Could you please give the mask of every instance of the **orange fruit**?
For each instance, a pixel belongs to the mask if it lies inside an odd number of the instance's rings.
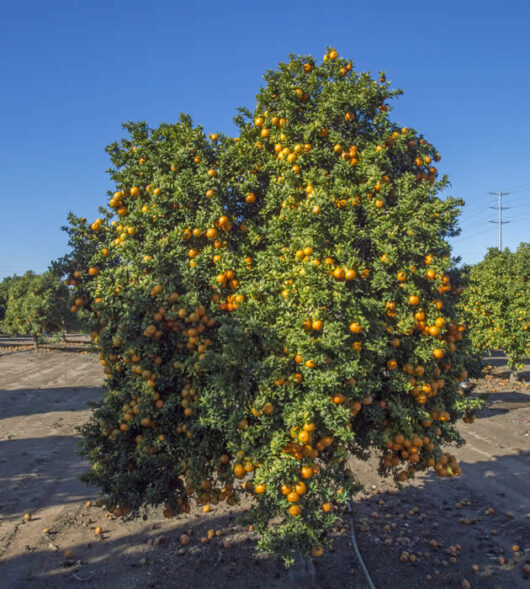
[[[287,500],[291,503],[296,503],[299,499],[299,494],[295,491],[291,491],[287,496]]]
[[[189,543],[190,539],[188,535],[186,534],[182,534],[180,537],[180,541],[183,546],[187,546]]]
[[[299,496],[304,494],[307,490],[307,486],[306,485],[303,481],[299,481],[295,486],[295,491]]]
[[[288,510],[289,514],[294,517],[300,515],[301,511],[300,507],[298,505],[294,504],[295,505],[291,505]]]
[[[313,330],[317,331],[321,331],[323,327],[323,322],[320,320],[316,320],[314,321],[313,321],[311,326]]]
[[[363,329],[357,322],[352,322],[349,327],[350,331],[353,333],[358,334],[362,333]]]

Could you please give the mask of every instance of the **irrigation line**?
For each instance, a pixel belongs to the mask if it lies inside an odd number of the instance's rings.
[[[355,553],[370,589],[376,589],[373,583],[368,570],[365,564],[361,554],[358,547],[355,535],[353,521],[351,527],[351,542]],[[350,513],[353,513],[351,502],[348,502],[348,509]]]

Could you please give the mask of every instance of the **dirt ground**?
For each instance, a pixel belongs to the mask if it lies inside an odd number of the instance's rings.
[[[87,402],[99,398],[104,375],[97,359],[82,342],[50,345],[38,351],[31,350],[31,341],[0,339],[0,588],[26,589],[178,587],[209,589],[265,587],[274,589],[292,585],[286,572],[276,559],[254,553],[254,541],[247,527],[237,521],[247,507],[214,506],[208,515],[199,510],[172,520],[165,519],[154,509],[147,518],[125,523],[96,506],[97,494],[76,477],[89,466],[76,455],[76,427],[88,418]],[[468,445],[456,451],[464,473],[458,478],[445,480],[428,474],[401,490],[376,475],[373,462],[353,465],[367,490],[357,497],[352,511],[336,529],[334,548],[315,562],[315,586],[323,589],[368,587],[351,546],[352,528],[376,588],[432,587],[437,589],[466,586],[488,589],[516,589],[530,586],[530,575],[523,574],[524,563],[530,564],[530,391],[527,372],[521,382],[510,381],[500,356],[487,361],[493,366],[477,384],[475,392],[488,396],[486,405],[472,425],[461,424]],[[191,543],[184,549],[178,539],[183,532],[190,533]],[[96,525],[102,527],[103,535],[95,536]],[[212,529],[214,538],[202,541]],[[31,521],[24,520],[24,513],[31,513]]]

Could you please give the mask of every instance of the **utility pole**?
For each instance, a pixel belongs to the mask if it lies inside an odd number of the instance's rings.
[[[491,192],[488,194],[496,195],[498,198],[498,207],[488,207],[490,208],[498,210],[498,221],[490,221],[488,222],[498,224],[498,248],[500,252],[502,249],[502,225],[511,222],[509,221],[502,221],[502,211],[511,208],[509,207],[502,207],[502,197],[511,194],[504,192],[499,191],[495,192]]]

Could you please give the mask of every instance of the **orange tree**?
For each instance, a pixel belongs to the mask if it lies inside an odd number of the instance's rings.
[[[517,371],[523,367],[522,360],[530,355],[530,245],[522,242],[518,249],[513,253],[508,249],[501,251],[495,248],[490,249],[483,260],[469,269],[469,284],[462,299],[462,307],[467,323],[471,328],[471,340],[480,351],[498,349],[505,351],[511,369]]]
[[[0,322],[2,321],[5,315],[7,305],[8,293],[8,287],[10,283],[13,279],[13,277],[5,277],[0,283]]]
[[[1,326],[2,330],[11,335],[33,335],[36,347],[42,334],[56,332],[62,330],[70,319],[67,306],[70,294],[68,290],[57,275],[50,271],[39,275],[29,271],[23,275],[10,277],[4,280],[5,304]]]
[[[462,443],[454,422],[474,407],[458,385],[466,376],[472,353],[455,307],[461,284],[446,239],[455,232],[460,200],[436,196],[446,183],[433,164],[441,158],[433,146],[414,130],[400,127],[390,120],[388,101],[399,93],[390,89],[381,73],[379,80],[355,72],[351,64],[329,49],[319,66],[309,57],[294,57],[266,75],[254,112],[242,109],[236,120],[240,132],[235,138],[206,135],[188,119],[150,131],[145,124],[127,124],[130,137],[108,147],[116,189],[96,222],[70,217],[71,253],[62,262],[76,291],[76,307],[89,310],[107,381],[106,395],[83,430],[83,451],[95,464],[85,479],[100,486],[117,514],[136,514],[144,504],[164,504],[167,517],[189,509],[192,497],[198,503],[236,502],[243,492],[257,499],[249,516],[259,536],[259,545],[291,562],[296,553],[319,555],[329,530],[342,507],[359,487],[347,461],[353,454],[363,458],[371,447],[380,451],[380,472],[403,482],[429,466],[443,477],[460,473],[455,457],[443,449],[444,444]]]

